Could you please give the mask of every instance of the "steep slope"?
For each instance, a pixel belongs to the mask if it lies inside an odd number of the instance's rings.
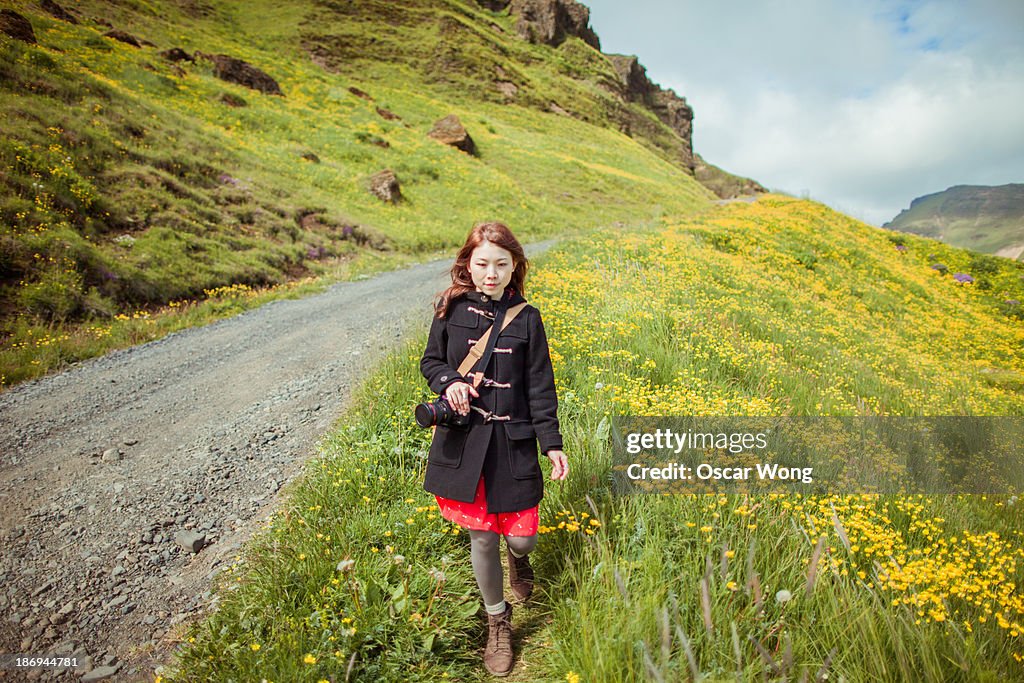
[[[1024,184],[1009,184],[1000,186],[953,186],[942,192],[923,196],[913,200],[910,206],[883,227],[935,238],[957,246],[1016,259],[1024,258]]]
[[[558,46],[529,43],[516,31],[522,17],[458,0],[269,3],[203,2],[150,3],[85,1],[55,17],[29,1],[10,5],[28,23],[28,32],[0,43],[0,110],[7,124],[0,150],[0,217],[0,332],[5,340],[1,383],[33,374],[42,341],[56,364],[101,352],[120,316],[203,298],[226,287],[262,287],[334,271],[339,263],[367,263],[452,248],[479,219],[502,218],[526,240],[614,222],[636,223],[703,205],[712,195],[692,178],[688,143],[649,106],[657,88],[630,96],[610,60],[578,36],[564,36]],[[427,137],[436,121],[455,114],[474,143],[472,154]],[[86,342],[63,343],[87,328]]]

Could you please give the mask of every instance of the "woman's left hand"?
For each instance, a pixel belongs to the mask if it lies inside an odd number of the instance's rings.
[[[551,461],[553,467],[550,478],[553,480],[563,480],[567,477],[569,469],[566,454],[561,450],[550,450],[547,455]]]

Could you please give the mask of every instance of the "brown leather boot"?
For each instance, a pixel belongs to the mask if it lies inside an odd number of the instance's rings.
[[[512,605],[506,601],[506,609],[504,613],[497,615],[488,615],[488,625],[489,629],[488,638],[483,657],[484,665],[492,675],[500,677],[507,676],[513,668],[512,633]]]
[[[507,547],[506,552],[508,563],[510,585],[513,593],[517,600],[522,601],[526,600],[531,596],[534,584],[534,573],[527,555],[517,559]]]

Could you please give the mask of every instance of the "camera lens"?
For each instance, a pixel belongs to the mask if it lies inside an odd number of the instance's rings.
[[[437,415],[434,403],[421,403],[416,406],[415,411],[415,418],[417,423],[421,428],[425,428],[437,423]]]

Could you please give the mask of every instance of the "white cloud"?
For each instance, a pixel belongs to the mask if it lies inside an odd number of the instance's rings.
[[[1024,180],[1024,127],[1018,123],[1024,104],[1024,49],[1019,32],[1024,23],[1024,3],[988,0],[968,3],[949,1],[893,3],[795,0],[769,3],[616,2],[598,0],[587,3],[605,52],[637,53],[652,79],[686,97],[695,110],[694,139],[695,149],[710,161],[738,174],[754,177],[767,186],[810,195],[871,222],[882,224],[917,197],[956,184],[998,184]]]

